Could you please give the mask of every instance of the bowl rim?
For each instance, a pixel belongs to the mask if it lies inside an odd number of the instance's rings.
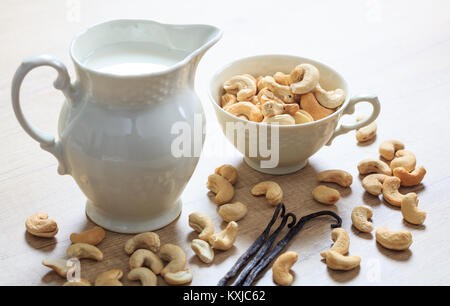
[[[288,54],[279,54],[276,53],[272,54],[264,54],[242,57],[230,61],[223,65],[218,69],[216,71],[210,79],[208,85],[208,94],[210,101],[214,106],[217,109],[226,115],[236,120],[249,124],[254,124],[258,126],[262,125],[266,126],[275,125],[262,122],[257,122],[244,119],[238,117],[225,111],[217,102],[213,96],[212,89],[213,82],[219,77],[224,70],[239,62],[258,58],[277,57],[281,57],[295,59],[300,61],[302,60],[306,60],[314,64],[318,64],[328,69],[338,76],[346,85],[346,99],[338,109],[330,115],[315,121],[302,124],[286,125],[274,124],[282,129],[296,128],[312,126],[329,120],[336,116],[340,116],[341,114],[346,108],[349,103],[351,97],[349,84],[343,76],[332,67],[329,65],[319,61],[305,57]]]

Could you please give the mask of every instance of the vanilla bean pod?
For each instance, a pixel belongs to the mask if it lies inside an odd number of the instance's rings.
[[[241,267],[247,263],[251,256],[253,256],[259,249],[267,238],[273,225],[276,221],[279,215],[281,209],[281,213],[280,217],[284,219],[285,213],[285,208],[284,203],[280,203],[276,208],[273,214],[272,218],[265,229],[261,234],[255,241],[248,249],[236,262],[233,266],[219,282],[217,285],[220,286],[225,286],[227,282],[237,274]]]
[[[232,285],[233,286],[238,286],[245,281],[246,277],[264,256],[270,248],[281,231],[285,226],[290,216],[292,219],[291,223],[287,226],[290,228],[296,223],[296,217],[293,213],[289,213],[284,216],[282,221],[278,227],[263,244],[255,256],[250,262],[242,271],[238,277]]]
[[[327,215],[332,217],[336,219],[336,223],[331,225],[331,228],[335,228],[340,227],[342,223],[342,219],[335,213],[331,211],[320,211],[309,215],[303,216],[294,227],[292,227],[282,240],[280,240],[276,246],[265,256],[251,272],[242,284],[242,286],[248,286],[252,284],[256,278],[275,258],[283,249],[294,237],[302,228],[306,222],[317,217]]]

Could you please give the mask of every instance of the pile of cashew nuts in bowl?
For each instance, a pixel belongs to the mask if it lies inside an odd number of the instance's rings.
[[[221,107],[229,113],[246,120],[271,124],[288,125],[303,124],[322,119],[332,114],[344,103],[346,96],[344,90],[339,88],[327,91],[319,85],[320,74],[318,69],[313,65],[304,63],[296,66],[289,74],[277,72],[272,76],[268,75],[255,77],[249,74],[243,74],[234,76],[223,84],[224,93],[221,98]]]

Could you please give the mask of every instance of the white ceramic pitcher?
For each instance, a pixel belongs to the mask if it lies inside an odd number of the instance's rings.
[[[109,230],[125,233],[134,233],[158,229],[172,222],[181,212],[180,195],[196,167],[198,157],[175,158],[171,153],[171,144],[176,135],[171,135],[171,128],[175,122],[186,122],[193,128],[195,114],[203,116],[203,110],[194,89],[194,83],[196,67],[203,54],[221,38],[221,31],[213,26],[201,25],[168,25],[145,20],[116,20],[93,26],[77,36],[73,40],[70,51],[77,77],[76,81],[72,82],[63,63],[49,56],[35,56],[24,61],[15,74],[12,85],[12,103],[17,118],[24,130],[34,139],[40,143],[41,148],[53,154],[59,161],[58,174],[70,174],[87,197],[86,212],[93,222]],[[135,75],[118,75],[95,70],[85,64],[87,57],[99,48],[118,43],[123,43],[150,42],[162,48],[184,52],[186,56],[162,71]],[[25,76],[33,69],[40,66],[51,66],[59,73],[53,87],[62,91],[66,99],[60,114],[57,138],[38,130],[24,117],[19,100],[20,87]]]

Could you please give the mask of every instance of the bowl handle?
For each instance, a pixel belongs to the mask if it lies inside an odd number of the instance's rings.
[[[371,115],[367,118],[359,122],[352,124],[344,125],[346,124],[341,124],[334,132],[327,144],[327,146],[331,145],[334,138],[338,136],[346,133],[352,130],[355,130],[368,125],[374,121],[375,121],[379,114],[381,108],[379,100],[376,95],[358,95],[351,98],[348,105],[347,105],[342,114],[353,114],[355,110],[355,104],[362,102],[369,102],[372,106],[372,111]]]
[[[41,148],[53,154],[59,160],[58,173],[62,175],[67,173],[67,168],[64,163],[63,155],[60,141],[56,139],[53,135],[48,134],[38,129],[27,120],[24,116],[20,102],[20,88],[25,77],[32,69],[42,66],[49,66],[57,70],[58,76],[54,84],[55,88],[62,91],[69,103],[73,101],[72,96],[73,90],[67,70],[63,63],[47,55],[41,55],[28,58],[20,65],[15,74],[13,79],[11,92],[12,96],[12,103],[15,114],[22,128],[35,140],[40,143]]]

